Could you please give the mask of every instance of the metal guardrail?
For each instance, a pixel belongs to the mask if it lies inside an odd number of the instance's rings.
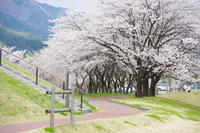
[[[36,72],[31,74],[35,75],[35,84],[38,85],[39,83],[39,79],[42,79],[50,83],[51,83],[51,84],[63,89],[63,90],[67,90],[68,88],[67,84],[69,84],[68,79],[66,82],[63,80],[59,78],[53,74],[49,72],[48,72],[45,70],[36,65],[32,64],[31,62],[27,61],[24,59],[16,55],[12,54],[12,53],[1,48],[0,49],[0,66],[2,66],[3,62],[3,52],[5,52],[5,53],[10,55],[21,61],[22,61],[28,65],[32,66],[35,70],[35,71]],[[42,77],[40,77],[39,73],[43,72],[43,74],[45,74],[51,76],[51,78],[55,78],[53,79],[58,81],[60,85],[53,83],[52,82],[52,81],[47,80]],[[81,108],[83,108],[83,98],[84,90],[83,90],[76,88],[74,89],[77,90],[81,95],[80,109]],[[11,64],[12,62],[8,60]],[[63,100],[64,98],[64,93],[63,95]],[[68,74],[67,76],[69,76]],[[67,93],[66,95],[68,95]],[[28,73],[28,70],[27,71]]]
[[[35,84],[38,85],[39,81],[39,79],[41,79],[45,80],[54,85],[58,87],[63,89],[64,91],[65,87],[65,81],[61,79],[49,72],[48,72],[45,70],[36,65],[32,64],[31,62],[27,61],[24,59],[11,53],[11,52],[5,50],[1,48],[0,49],[0,66],[2,66],[3,62],[3,52],[5,52],[7,54],[12,56],[13,57],[14,57],[20,61],[21,61],[27,64],[28,65],[29,65],[35,69],[35,73],[31,73],[34,75],[35,75]],[[47,75],[49,76],[55,80],[59,82],[60,85],[57,85],[48,80],[47,80],[42,77],[40,77],[39,73],[44,73],[42,74]],[[12,62],[8,60],[11,64]]]

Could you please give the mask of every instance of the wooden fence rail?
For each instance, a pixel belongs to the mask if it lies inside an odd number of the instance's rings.
[[[73,124],[74,122],[75,105],[74,90],[72,87],[71,89],[66,91],[67,90],[61,91],[55,91],[55,89],[53,89],[50,91],[46,91],[46,95],[47,94],[51,95],[51,102],[50,109],[45,110],[46,113],[50,113],[50,127],[54,127],[54,121],[55,117],[54,119],[55,115],[53,114],[57,113],[66,112],[70,112],[70,123]],[[66,94],[66,93],[71,95],[71,100],[69,101],[70,105],[68,108],[66,105],[66,108],[59,109],[55,109],[55,95],[58,94]]]

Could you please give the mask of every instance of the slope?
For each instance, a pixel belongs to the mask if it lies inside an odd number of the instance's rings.
[[[14,78],[9,76],[5,73],[4,72],[0,72],[0,125],[4,125],[6,124],[23,122],[30,121],[34,121],[45,120],[49,118],[49,115],[45,115],[44,110],[48,108],[49,108],[50,102],[50,97],[41,93],[25,84],[18,80]],[[59,108],[64,107],[60,103],[56,102],[56,107]],[[61,115],[57,113],[57,117],[61,117]]]

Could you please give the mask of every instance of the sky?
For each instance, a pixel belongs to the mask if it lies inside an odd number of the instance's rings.
[[[52,5],[58,7],[62,7],[74,10],[86,11],[90,11],[92,7],[92,1],[95,1],[93,0],[35,0],[42,3],[48,3],[46,4]]]

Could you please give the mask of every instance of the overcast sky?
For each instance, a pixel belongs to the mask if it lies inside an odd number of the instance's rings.
[[[92,1],[95,1],[93,0],[35,0],[42,3],[47,3],[47,4],[59,7],[62,7],[75,10],[86,11],[90,11],[92,7]]]

